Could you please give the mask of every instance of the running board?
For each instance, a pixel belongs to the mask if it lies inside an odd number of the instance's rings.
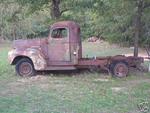
[[[50,66],[45,69],[46,70],[76,70],[77,68],[73,66]]]

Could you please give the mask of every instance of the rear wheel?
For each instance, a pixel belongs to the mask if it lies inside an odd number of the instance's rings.
[[[17,62],[16,67],[16,73],[21,76],[26,77],[32,76],[35,75],[35,71],[32,61],[28,60],[30,59],[24,58],[22,59],[21,60]]]
[[[122,78],[127,76],[129,72],[129,68],[127,63],[122,61],[118,61],[120,62],[115,62],[111,65],[110,69],[113,76],[115,77]]]

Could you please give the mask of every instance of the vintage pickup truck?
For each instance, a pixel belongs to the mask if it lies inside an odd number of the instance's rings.
[[[22,40],[18,40],[14,41],[13,45],[13,49],[8,53],[8,58],[11,65],[15,65],[16,71],[17,74],[21,76],[31,76],[36,75],[36,71],[53,70],[67,70],[86,69],[96,67],[100,69],[105,70],[112,74],[113,76],[118,77],[126,77],[128,74],[130,66],[131,67],[138,67],[144,60],[143,58],[139,57],[135,57],[131,56],[127,57],[123,55],[120,55],[103,57],[83,58],[82,55],[82,47],[80,35],[80,28],[78,24],[72,21],[60,21],[62,22],[57,22],[50,26],[50,32],[48,38],[42,39]]]

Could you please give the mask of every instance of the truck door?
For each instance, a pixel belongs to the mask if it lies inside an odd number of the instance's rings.
[[[49,62],[52,65],[57,65],[57,64],[59,65],[64,63],[65,62],[70,62],[71,60],[70,52],[69,39],[69,29],[67,28],[56,28],[52,29],[50,33],[49,44],[48,48]]]

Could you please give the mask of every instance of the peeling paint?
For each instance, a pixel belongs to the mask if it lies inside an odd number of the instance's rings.
[[[41,70],[45,69],[47,65],[46,61],[42,56],[40,51],[36,49],[29,49],[26,51],[26,55],[30,58],[31,58],[34,65],[34,68],[37,70]]]
[[[28,57],[32,60],[35,70],[40,70],[53,69],[52,67],[55,66],[54,69],[62,69],[63,65],[65,68],[63,69],[70,69],[83,68],[87,68],[91,66],[97,66],[97,67],[108,71],[109,73],[109,68],[111,64],[115,62],[122,61],[127,63],[129,67],[134,66],[140,64],[144,61],[142,57],[135,57],[131,56],[127,57],[122,55],[103,57],[87,58],[82,58],[82,47],[80,35],[80,29],[79,25],[74,22],[70,21],[61,21],[63,22],[58,22],[52,25],[51,27],[51,31],[48,38],[46,39],[23,40],[20,40],[14,41],[13,48],[16,48],[11,51],[8,53],[9,62],[12,63],[14,59],[18,56],[23,56]],[[53,37],[52,32],[58,29],[59,32],[55,33],[61,34],[62,35],[57,35]],[[63,36],[62,33],[64,33],[60,30],[65,30],[65,34],[67,30],[67,35]]]

